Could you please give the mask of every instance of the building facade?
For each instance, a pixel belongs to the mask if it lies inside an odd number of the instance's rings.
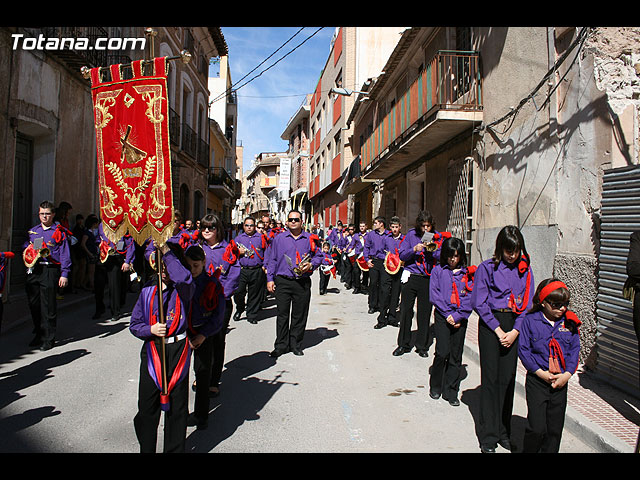
[[[308,191],[309,179],[308,173],[310,140],[309,136],[310,128],[309,122],[310,118],[310,105],[311,95],[307,95],[297,111],[291,118],[280,138],[288,142],[288,148],[287,153],[290,158],[289,163],[289,186],[287,190],[287,201],[285,207],[285,212],[295,208],[302,213],[304,222],[308,225],[312,218]]]
[[[211,159],[210,168],[216,168],[214,177],[228,183],[229,188],[233,183],[232,194],[229,196],[227,191],[219,191],[222,196],[213,194],[210,187],[210,193],[209,198],[213,203],[206,206],[207,211],[219,212],[226,224],[237,223],[237,202],[240,196],[242,170],[238,171],[238,151],[242,149],[237,140],[238,106],[237,95],[232,86],[232,80],[229,56],[225,54],[215,58],[214,66],[211,70],[208,82],[210,92],[209,107],[209,116],[218,126],[218,133],[222,132],[224,139],[220,138],[218,150],[225,150],[224,154],[218,152],[218,159]],[[223,187],[212,187],[219,190]]]
[[[284,208],[278,201],[276,194],[280,179],[280,166],[281,158],[285,157],[288,158],[288,153],[279,152],[262,152],[256,156],[252,169],[247,175],[247,194],[248,202],[246,210],[248,214],[257,217],[266,214],[275,219],[282,220]]]
[[[214,120],[210,118],[210,154],[208,174],[208,186],[206,204],[206,213],[212,213],[218,216],[226,225],[230,225],[232,218],[232,210],[235,205],[236,194],[235,177],[235,151],[230,144],[219,124]]]
[[[380,75],[366,88],[368,101],[355,105],[348,116],[353,125],[353,155],[358,159],[348,171],[344,189],[360,201],[361,212],[401,217],[406,232],[421,209],[431,210],[438,230],[447,230],[464,241],[473,265],[492,257],[498,232],[506,225],[517,225],[523,232],[537,282],[553,276],[565,281],[572,293],[571,307],[581,319],[582,364],[637,389],[638,367],[637,343],[630,320],[630,308],[620,301],[630,228],[640,229],[640,221],[631,212],[640,211],[640,200],[603,204],[603,180],[619,169],[634,169],[638,163],[638,84],[640,41],[638,28],[524,27],[417,27],[406,30]],[[602,261],[617,265],[606,271]],[[599,221],[603,214],[608,215],[607,223]]]
[[[331,50],[310,102],[310,147],[308,195],[311,203],[312,222],[326,228],[340,220],[344,223],[348,221],[349,199],[337,191],[342,179],[342,175],[344,168],[352,163],[353,148],[345,148],[350,132],[346,124],[346,118],[354,103],[354,95],[343,95],[335,92],[334,88],[344,89],[348,92],[356,90],[366,79],[379,74],[383,66],[399,39],[404,27],[338,27],[332,41]]]
[[[170,142],[172,153],[172,177],[175,205],[185,219],[200,220],[206,211],[206,204],[210,156],[209,93],[209,69],[211,58],[227,56],[227,47],[219,27],[160,27],[154,42],[155,51],[154,56],[175,56],[185,49],[192,55],[189,63],[173,62],[168,74],[168,85],[170,113]]]
[[[207,190],[206,177],[208,163],[207,72],[210,56],[226,55],[226,45],[219,27],[154,27],[149,31],[141,27],[45,27],[39,28],[5,27],[0,29],[0,90],[5,100],[0,108],[0,132],[4,152],[0,157],[2,196],[0,203],[0,249],[13,251],[20,259],[27,230],[38,222],[37,206],[46,199],[58,205],[64,200],[73,206],[70,219],[73,227],[75,214],[99,214],[99,206],[94,118],[89,80],[82,75],[80,68],[126,64],[132,61],[157,56],[179,56],[184,49],[190,53],[192,59],[187,65],[178,60],[170,62],[168,81],[170,135],[175,207],[191,215],[204,211],[204,196]],[[25,270],[19,260],[9,265],[9,279],[3,300],[23,293]],[[117,50],[73,48],[85,39],[91,44],[101,39],[124,48]],[[60,47],[54,48],[37,48],[30,44],[41,38]],[[127,44],[123,39],[137,40]]]

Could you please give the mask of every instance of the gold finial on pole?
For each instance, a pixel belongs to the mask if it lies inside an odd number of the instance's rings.
[[[182,50],[180,55],[183,63],[186,65],[187,64],[191,61],[191,56],[190,52],[186,50]]]

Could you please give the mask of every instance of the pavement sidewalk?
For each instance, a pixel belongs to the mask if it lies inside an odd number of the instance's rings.
[[[638,439],[640,422],[640,399],[632,397],[597,377],[592,371],[579,372],[570,379],[568,394],[568,403],[565,420],[565,428],[582,437],[584,441],[603,453],[634,453]],[[479,364],[479,359],[477,327],[478,317],[474,312],[469,320],[465,343],[465,354]],[[524,396],[526,371],[519,360],[516,376],[516,393]]]
[[[607,383],[592,372],[585,371],[575,374],[569,383],[568,402],[565,424],[565,428],[580,436],[597,450],[604,453],[634,453],[638,439],[640,422],[640,399],[635,398]],[[25,296],[13,295],[10,302],[4,304],[3,333],[30,324],[30,317]],[[477,317],[475,312],[469,321],[465,344],[465,354],[478,364],[479,358],[477,339]],[[93,294],[84,290],[77,293],[65,295],[64,299],[58,301],[58,310],[70,309],[82,302],[93,302]],[[516,377],[516,393],[524,396],[524,384],[526,372],[519,361]]]

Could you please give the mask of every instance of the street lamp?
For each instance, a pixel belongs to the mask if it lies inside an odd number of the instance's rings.
[[[350,96],[354,93],[360,94],[366,96],[370,95],[369,94],[368,92],[358,91],[340,87],[334,87],[330,89],[330,93],[334,93],[340,95],[346,96]]]

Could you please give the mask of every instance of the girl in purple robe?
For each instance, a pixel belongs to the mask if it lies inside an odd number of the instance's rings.
[[[493,257],[481,263],[476,271],[472,296],[472,306],[479,316],[478,335],[481,375],[481,400],[479,437],[481,452],[494,453],[498,444],[511,451],[510,433],[516,370],[518,355],[518,339],[522,317],[531,306],[535,287],[530,261],[522,234],[516,226],[506,226],[499,232]]]

